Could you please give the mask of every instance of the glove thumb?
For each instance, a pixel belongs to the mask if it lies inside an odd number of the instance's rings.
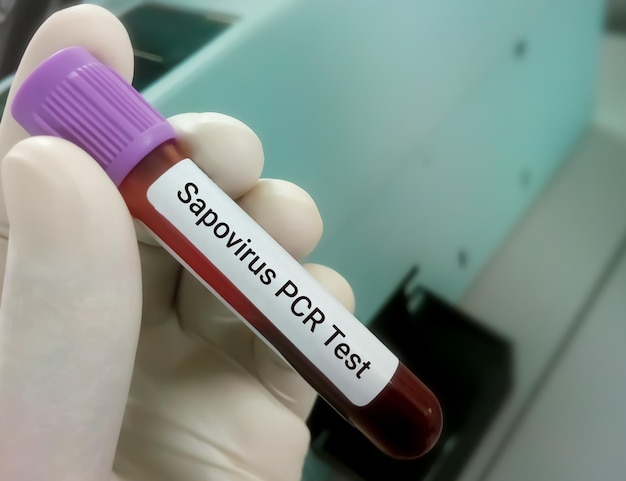
[[[10,227],[0,314],[0,479],[36,480],[41,479],[58,480],[63,479],[110,480],[112,464],[126,401],[134,361],[141,311],[141,275],[134,229],[123,200],[103,171],[88,155],[73,145],[60,139],[36,137],[21,141],[7,154],[2,165],[2,179]]]

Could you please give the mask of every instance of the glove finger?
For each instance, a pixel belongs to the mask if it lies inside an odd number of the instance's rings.
[[[183,147],[206,174],[226,193],[233,198],[239,198],[254,186],[260,175],[264,164],[264,155],[261,142],[257,136],[247,125],[236,119],[223,114],[215,113],[187,113],[174,116],[169,119],[174,128]]]
[[[134,360],[141,310],[140,268],[134,230],[121,196],[97,164],[84,152],[66,141],[45,137],[33,137],[16,144],[4,160],[2,171],[8,217],[11,224],[4,289],[0,311],[0,479],[67,479],[108,480],[127,397]]]
[[[303,420],[307,418],[313,406],[316,396],[315,392],[302,377],[298,374],[279,356],[260,339],[256,337],[253,344],[253,364],[256,370],[258,378],[265,387],[284,405]],[[306,269],[329,293],[335,297],[347,308],[352,312],[355,304],[353,292],[348,282],[338,273],[332,269],[318,264],[304,264]]]
[[[322,231],[322,223],[320,215],[314,202],[309,195],[300,188],[289,182],[276,180],[261,180],[237,201],[243,209],[263,228],[294,257],[299,259],[309,254],[319,241]],[[181,325],[185,330],[190,331],[206,341],[218,346],[245,366],[249,366],[253,339],[255,335],[226,307],[190,274],[186,272],[181,275],[177,300],[177,308]]]

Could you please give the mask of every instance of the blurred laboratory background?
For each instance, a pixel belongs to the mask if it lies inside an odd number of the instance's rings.
[[[260,135],[266,152],[265,176],[285,178],[300,184],[315,197],[325,221],[325,236],[311,259],[333,266],[347,277],[356,292],[357,314],[430,385],[442,401],[446,423],[440,444],[421,460],[398,462],[382,456],[320,401],[309,419],[312,441],[304,475],[306,481],[523,481],[623,480],[626,472],[626,175],[626,0],[158,0],[97,0],[123,20],[135,45],[135,85],[165,116],[188,111],[219,111],[242,119]],[[0,92],[6,93],[21,50],[46,14],[75,2],[32,0],[0,1]]]

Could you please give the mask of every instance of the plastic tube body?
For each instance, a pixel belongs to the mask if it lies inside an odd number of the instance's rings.
[[[155,207],[154,188],[171,168],[183,168],[181,162],[189,162],[181,152],[175,142],[167,142],[153,151],[136,165],[118,187],[132,215],[146,226],[166,248],[206,286],[221,298],[243,320],[287,360],[296,371],[328,402],[345,418],[362,432],[384,452],[395,458],[410,459],[422,455],[434,445],[441,431],[442,417],[440,406],[431,391],[388,351],[371,333],[363,334],[364,327],[345,309],[345,313],[325,299],[322,303],[331,307],[316,308],[320,294],[309,296],[296,296],[297,286],[301,286],[300,275],[307,275],[303,268],[289,265],[289,281],[285,283],[277,279],[275,285],[270,284],[283,267],[280,259],[288,253],[263,252],[264,265],[274,267],[274,271],[265,267],[265,277],[257,290],[268,289],[266,298],[273,303],[284,303],[285,316],[292,316],[293,325],[307,333],[311,340],[305,339],[296,347],[292,336],[284,335],[275,319],[271,319],[241,291],[238,285],[215,265],[215,259],[200,249],[161,211]],[[190,196],[200,189],[188,187],[192,182],[182,182],[177,192],[178,200],[195,206],[195,219],[200,219],[195,226],[202,227],[210,223],[207,219],[208,205],[199,211],[201,203],[190,204]],[[353,391],[351,386],[366,385],[369,376],[373,377],[388,376],[380,388],[374,387],[374,394]],[[303,351],[303,347],[321,350],[324,359],[336,363],[325,368],[314,362]],[[350,341],[351,329],[359,330],[354,339],[371,336],[360,343],[367,346],[357,353],[349,351],[355,347]],[[378,356],[390,374],[374,372],[377,366],[376,361],[366,361],[367,354]],[[212,218],[213,235],[224,235],[224,242],[228,243],[227,226],[220,228]],[[242,241],[231,236],[232,250],[241,248],[235,263],[245,254]],[[338,387],[347,375],[347,389]],[[336,317],[347,324],[331,324]],[[246,238],[247,243],[257,248],[252,239]],[[230,225],[231,232],[242,227]],[[328,377],[341,376],[338,382]],[[328,309],[338,313],[332,316],[328,314]],[[235,210],[240,208],[231,200]],[[364,349],[377,352],[364,353]],[[215,256],[225,255],[216,251]],[[240,246],[234,245],[236,239]]]

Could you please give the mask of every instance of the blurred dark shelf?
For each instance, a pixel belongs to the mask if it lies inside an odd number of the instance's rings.
[[[452,481],[462,469],[511,389],[513,374],[513,357],[510,343],[422,287],[407,295],[406,290],[413,272],[401,284],[370,326],[373,332],[390,347],[392,351],[430,387],[440,400],[444,415],[444,429],[439,442],[431,452],[416,460],[398,461],[384,455],[321,399],[317,402],[308,421],[312,436],[312,447],[315,453],[340,469],[353,474],[355,478],[367,481],[415,481],[427,479],[431,481]],[[419,306],[411,313],[408,308],[410,304]]]

